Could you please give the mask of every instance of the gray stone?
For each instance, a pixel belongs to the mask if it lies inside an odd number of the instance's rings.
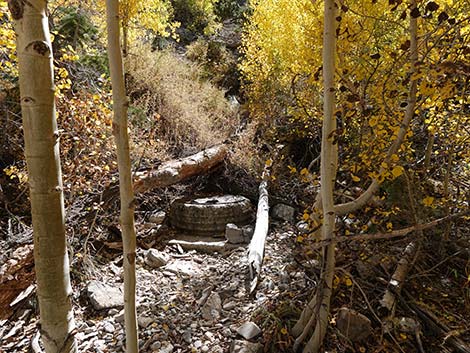
[[[149,221],[156,224],[162,224],[166,216],[166,213],[163,211],[159,211],[154,213],[149,217]]]
[[[399,317],[401,318],[397,318],[397,326],[400,331],[412,334],[413,333],[417,332],[420,328],[420,324],[415,319],[406,317]]]
[[[109,322],[105,322],[103,326],[104,331],[108,333],[113,333],[115,330],[115,328],[113,324]]]
[[[114,318],[115,322],[119,323],[123,323],[125,319],[124,316],[124,310],[121,310],[119,313],[114,316]]]
[[[115,308],[111,308],[108,312],[109,317],[110,316],[114,316],[118,314],[119,314],[120,311],[119,310]]]
[[[230,310],[236,307],[237,305],[237,303],[233,301],[230,301],[223,304],[223,309],[226,310]]]
[[[272,217],[281,220],[289,222],[294,222],[295,209],[291,206],[285,204],[279,203],[281,204],[276,204],[272,209]]]
[[[145,263],[149,266],[153,268],[158,268],[166,265],[168,261],[166,256],[162,253],[159,251],[155,249],[149,249],[145,257]]]
[[[150,317],[143,315],[139,315],[137,319],[138,326],[141,328],[145,328],[147,327],[154,322],[154,319]]]
[[[229,223],[226,226],[225,232],[225,236],[228,242],[231,243],[235,244],[242,243],[245,241],[243,233],[243,230],[238,227],[235,224]]]
[[[349,339],[354,342],[363,340],[368,337],[371,333],[371,321],[365,316],[349,308],[344,307],[339,310],[337,316],[336,324],[341,333]]]
[[[257,336],[261,333],[261,329],[253,322],[246,322],[243,324],[237,329],[237,333],[247,340],[251,339]]]
[[[238,340],[234,340],[236,341],[232,341],[230,348],[230,353],[258,353],[262,352],[263,347],[262,344],[258,343],[253,343],[248,341]]]
[[[249,225],[242,227],[242,229],[244,240],[245,242],[249,242],[251,239],[254,233],[254,227],[250,225]]]
[[[192,334],[190,330],[187,330],[183,332],[182,337],[184,341],[188,344],[190,344],[192,341]]]
[[[220,318],[221,316],[221,312],[222,308],[221,299],[218,293],[214,292],[212,293],[211,293],[207,300],[201,309],[202,315],[202,317],[206,320],[210,321],[214,321]]]
[[[163,342],[162,341],[161,346],[157,352],[160,353],[172,353],[174,350],[174,346],[169,342]]]
[[[88,284],[87,289],[87,294],[90,301],[95,310],[100,310],[107,309],[115,307],[121,307],[124,305],[124,301],[123,294],[121,288],[111,286],[103,283],[99,281],[93,280]]]
[[[302,234],[308,234],[310,231],[308,223],[304,221],[301,221],[296,224],[296,226],[298,231]]]

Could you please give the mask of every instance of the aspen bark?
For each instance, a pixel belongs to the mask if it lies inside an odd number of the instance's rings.
[[[319,309],[317,321],[314,332],[304,349],[304,353],[317,353],[320,349],[327,330],[335,265],[335,244],[334,240],[335,220],[334,200],[333,196],[337,167],[338,152],[335,135],[336,127],[336,120],[334,116],[335,100],[335,82],[334,78],[335,70],[336,32],[335,20],[336,6],[334,0],[324,0],[324,23],[323,56],[324,95],[321,158],[321,194],[323,214],[323,220],[321,236],[322,240],[332,239],[331,243],[324,248],[324,263],[322,277],[318,294]]]
[[[323,49],[323,68],[324,90],[321,159],[321,204],[323,216],[323,221],[321,229],[321,241],[329,241],[323,252],[323,268],[319,285],[313,298],[304,310],[299,321],[293,329],[293,333],[299,336],[295,343],[295,350],[307,335],[314,323],[315,325],[314,331],[304,348],[303,353],[316,353],[320,351],[329,321],[330,301],[332,293],[332,287],[335,265],[335,210],[333,193],[336,177],[338,153],[335,136],[336,130],[336,120],[334,116],[335,100],[335,82],[334,78],[335,68],[336,38],[336,29],[335,22],[336,6],[334,0],[324,0],[324,26]]]
[[[113,100],[113,133],[116,145],[118,162],[121,206],[120,211],[120,221],[123,241],[124,297],[126,344],[126,352],[131,353],[138,353],[138,341],[135,298],[136,288],[135,262],[136,256],[136,236],[134,222],[134,212],[135,202],[132,181],[127,119],[127,112],[128,102],[125,91],[124,75],[119,35],[119,5],[118,0],[106,0],[107,18],[108,50]]]
[[[17,36],[17,46],[22,117],[24,130],[25,150],[28,171],[34,239],[34,254],[42,340],[47,353],[70,352],[77,352],[74,335],[75,331],[71,300],[72,294],[69,271],[69,263],[66,244],[62,179],[59,152],[59,139],[55,111],[52,48],[46,14],[46,1],[36,0],[23,1],[19,0],[9,0],[8,4],[14,23]]]

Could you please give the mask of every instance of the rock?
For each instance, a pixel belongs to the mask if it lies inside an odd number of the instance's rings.
[[[160,349],[162,345],[160,341],[156,341],[152,343],[150,347],[152,351],[156,351]]]
[[[121,310],[119,313],[114,316],[114,318],[115,322],[119,323],[123,323],[125,319],[124,316],[124,310]]]
[[[152,324],[154,321],[154,319],[150,317],[143,315],[138,315],[137,322],[139,327],[144,329],[145,328]]]
[[[336,324],[341,333],[353,342],[360,341],[368,337],[371,333],[371,321],[365,316],[351,309],[343,307],[344,308],[339,309],[337,316]]]
[[[144,262],[149,266],[152,268],[158,268],[166,265],[168,261],[166,256],[162,253],[159,251],[155,249],[149,249],[145,257],[145,258]]]
[[[207,300],[201,309],[202,313],[202,317],[206,320],[210,321],[214,321],[220,318],[222,308],[221,299],[218,293],[214,292],[212,293],[211,293]]]
[[[163,211],[159,211],[154,213],[149,217],[149,221],[156,224],[162,224],[166,216],[166,213]]]
[[[244,242],[250,242],[251,239],[254,233],[254,227],[250,225],[249,225],[242,227],[243,236],[244,238]]]
[[[223,309],[226,310],[230,310],[236,307],[237,305],[237,303],[233,301],[230,301],[223,304]]]
[[[399,317],[401,318],[397,318],[397,326],[400,331],[411,334],[416,332],[416,331],[420,329],[420,324],[415,319],[406,317]]]
[[[172,353],[174,350],[174,346],[169,342],[162,342],[160,348],[157,350],[155,351],[158,353]]]
[[[263,347],[262,344],[258,343],[253,343],[248,341],[236,340],[231,342],[232,343],[230,347],[230,353],[258,353],[262,352]]]
[[[302,234],[308,234],[310,232],[308,223],[304,221],[301,221],[296,224],[296,226],[298,231]]]
[[[261,330],[255,323],[251,322],[245,322],[244,324],[237,329],[237,333],[243,337],[248,340],[253,338],[260,334]]]
[[[202,345],[202,341],[198,340],[196,342],[195,340],[194,347],[196,348],[200,348]]]
[[[119,314],[120,311],[119,310],[115,308],[111,308],[108,312],[109,317],[110,316],[114,316],[118,314]]]
[[[198,275],[201,271],[199,264],[196,263],[192,261],[190,261],[183,259],[176,259],[169,264],[165,266],[166,271],[162,273],[168,272],[173,273],[178,275],[189,276],[191,276]]]
[[[115,328],[113,324],[109,322],[105,322],[103,326],[104,331],[108,333],[113,333],[115,330]]]
[[[294,222],[295,209],[291,206],[284,204],[280,203],[273,206],[272,211],[271,210],[272,217],[277,219],[289,222]]]
[[[184,341],[188,344],[190,344],[192,341],[192,334],[190,330],[187,330],[183,332],[182,337]]]
[[[87,294],[90,301],[94,309],[99,310],[107,309],[115,307],[120,307],[124,305],[124,300],[122,291],[120,288],[111,286],[103,283],[99,281],[93,280],[88,284],[87,289]]]
[[[238,227],[235,224],[229,223],[226,226],[225,232],[225,236],[229,243],[238,244],[238,243],[242,243],[245,241],[243,233],[243,230]]]

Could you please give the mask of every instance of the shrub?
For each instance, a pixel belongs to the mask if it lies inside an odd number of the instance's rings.
[[[171,51],[152,52],[150,46],[141,46],[128,57],[129,89],[132,107],[131,124],[135,129],[132,134],[138,143],[145,135],[147,146],[141,146],[137,148],[142,154],[151,158],[156,154],[163,158],[162,152],[180,155],[187,155],[201,149],[221,142],[228,138],[238,125],[237,114],[224,97],[224,92],[208,81],[201,79],[202,73],[198,65],[189,62]]]
[[[186,58],[201,65],[202,70],[205,77],[211,80],[220,87],[227,89],[231,93],[237,92],[239,88],[239,75],[237,67],[237,63],[235,55],[226,48],[224,44],[216,41],[208,41],[203,39],[199,39],[187,47]]]

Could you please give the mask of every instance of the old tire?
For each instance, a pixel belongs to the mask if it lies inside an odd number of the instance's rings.
[[[250,222],[252,215],[251,201],[243,196],[223,195],[219,196],[189,200],[185,199],[174,201],[170,210],[170,221],[172,226],[181,230],[193,233],[200,234],[223,233],[227,223],[232,223],[238,225],[243,225]]]

